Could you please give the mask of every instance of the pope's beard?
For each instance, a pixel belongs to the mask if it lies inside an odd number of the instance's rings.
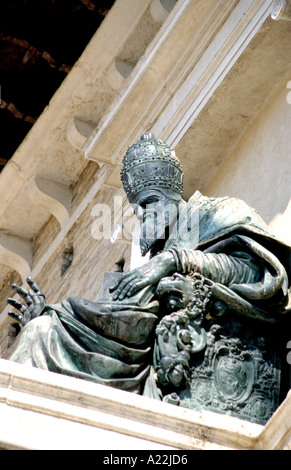
[[[140,241],[140,248],[142,256],[145,256],[148,252],[153,250],[155,245],[156,245],[157,239],[155,238],[151,239],[145,238],[141,238]]]
[[[145,218],[144,222],[141,225],[140,248],[142,256],[145,256],[149,251],[154,254],[161,250],[166,241],[169,237],[170,229],[177,220],[177,211],[174,211],[174,213],[168,214],[166,216],[163,220],[159,220],[159,217],[154,217],[151,215]]]

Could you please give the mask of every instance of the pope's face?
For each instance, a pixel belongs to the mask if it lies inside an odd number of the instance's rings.
[[[157,251],[158,247],[162,245],[168,237],[169,228],[177,221],[179,201],[172,198],[165,189],[163,192],[156,190],[147,190],[142,191],[132,205],[135,213],[141,224],[141,233],[140,244],[141,252],[143,256],[150,250],[152,251]]]

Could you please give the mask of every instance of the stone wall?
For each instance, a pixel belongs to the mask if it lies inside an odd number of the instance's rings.
[[[290,177],[291,173],[291,141],[290,137],[291,105],[288,101],[288,90],[287,86],[291,77],[291,72],[283,79],[279,88],[263,107],[252,124],[242,136],[219,171],[205,190],[206,195],[217,196],[227,195],[241,198],[257,210],[269,226],[270,230],[279,238],[291,245],[290,223],[291,209]]]
[[[128,244],[118,243],[113,245],[110,240],[104,239],[97,240],[92,237],[91,230],[94,220],[90,212],[96,203],[107,204],[112,208],[113,197],[117,191],[112,188],[106,188],[104,187],[80,217],[77,224],[68,232],[67,236],[52,257],[43,268],[37,277],[37,281],[41,286],[46,294],[49,302],[56,302],[70,295],[93,299],[98,292],[103,278],[104,271],[116,271],[118,262],[123,259],[125,260],[124,270],[129,270],[130,254],[130,247]],[[73,263],[62,276],[63,254],[68,248],[73,250]]]

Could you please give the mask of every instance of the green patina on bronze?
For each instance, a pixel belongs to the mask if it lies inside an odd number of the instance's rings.
[[[288,391],[289,379],[284,353],[290,320],[290,248],[274,238],[259,215],[243,201],[232,198],[209,198],[196,191],[187,203],[182,197],[182,169],[173,149],[147,132],[139,141],[128,149],[122,167],[121,176],[125,191],[141,224],[141,253],[151,253],[150,261],[128,273],[106,273],[101,291],[94,301],[71,297],[55,305],[48,304],[40,289],[32,279],[28,279],[29,292],[18,286],[12,287],[24,300],[26,305],[11,299],[7,299],[20,313],[10,312],[23,326],[20,340],[11,360],[47,370],[138,393],[191,409],[203,409],[228,414],[257,423],[264,424],[274,412]]]

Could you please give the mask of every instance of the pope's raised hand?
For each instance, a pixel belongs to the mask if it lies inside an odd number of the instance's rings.
[[[19,286],[15,284],[12,284],[12,289],[26,302],[24,304],[12,298],[8,298],[7,301],[10,305],[17,309],[20,313],[9,311],[8,315],[20,322],[23,327],[30,321],[39,316],[46,304],[45,296],[37,284],[31,277],[27,278],[27,282],[30,287],[28,291]]]

